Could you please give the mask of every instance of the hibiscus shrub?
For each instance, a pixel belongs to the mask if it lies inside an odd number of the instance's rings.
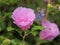
[[[31,0],[0,0],[0,45],[60,45],[60,0],[33,0],[35,1]]]

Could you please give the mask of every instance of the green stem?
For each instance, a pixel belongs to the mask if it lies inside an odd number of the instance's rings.
[[[44,19],[42,21],[46,20],[48,16],[49,11],[48,10],[48,4],[50,4],[50,0],[48,0],[47,8],[46,11],[46,15]]]
[[[46,20],[48,16],[48,4],[50,4],[50,0],[48,0],[47,9],[46,14],[46,18],[45,16]]]
[[[37,42],[36,45],[40,45],[40,42]]]
[[[27,36],[25,31],[24,33],[22,45],[24,45],[24,41],[26,36]]]
[[[36,41],[36,45],[40,45],[40,39],[39,37]]]

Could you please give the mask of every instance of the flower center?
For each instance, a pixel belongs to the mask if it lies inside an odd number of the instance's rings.
[[[24,24],[26,22],[20,22]]]

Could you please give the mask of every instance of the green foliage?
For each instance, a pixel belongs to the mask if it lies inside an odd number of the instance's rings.
[[[7,27],[7,31],[13,31],[14,29],[15,28],[9,27]]]
[[[42,30],[44,28],[41,26],[35,26],[30,30],[34,31],[38,30]]]
[[[23,43],[22,38],[24,35],[24,31],[23,31],[14,24],[13,25],[13,21],[11,17],[13,11],[16,7],[21,6],[28,7],[34,9],[35,13],[38,7],[44,9],[46,9],[47,5],[47,3],[42,2],[45,0],[0,0],[0,45],[22,45],[22,41]],[[60,36],[56,37],[56,39],[55,39],[51,42],[49,41],[45,41],[39,40],[39,32],[44,28],[40,25],[38,25],[35,21],[34,23],[29,30],[26,31],[26,35],[27,35],[24,42],[25,45],[35,45],[37,40],[38,41],[40,41],[38,42],[43,44],[41,45],[60,45]],[[60,5],[60,0],[54,0],[54,4],[51,5],[53,6],[48,8],[49,13],[48,18],[49,20],[55,22],[57,25],[58,23],[59,29],[60,27],[60,10],[56,9],[55,7],[56,5]]]
[[[0,42],[1,44],[4,39],[4,36],[0,36]]]
[[[3,41],[1,45],[9,45],[10,44],[10,40],[8,39],[7,39]]]
[[[13,4],[17,3],[19,0],[0,0],[0,4],[2,5],[6,5]]]

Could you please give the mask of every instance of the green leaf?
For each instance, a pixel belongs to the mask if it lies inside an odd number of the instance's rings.
[[[15,28],[9,27],[7,27],[7,31],[13,31],[14,29]]]
[[[14,35],[13,34],[8,32],[8,33],[5,34],[6,37],[10,39],[14,38]]]
[[[31,32],[33,36],[36,36],[38,33],[39,32],[33,31]]]
[[[4,39],[4,36],[0,36],[0,42],[1,44]]]
[[[5,29],[5,24],[4,26],[5,23],[4,22],[0,22],[0,30]]]
[[[35,35],[39,35],[38,34],[37,30],[42,30],[44,28],[41,26],[34,26],[31,30],[32,35],[37,36]]]
[[[11,45],[17,45],[17,44],[15,40],[11,40]]]
[[[10,45],[10,40],[9,39],[5,39],[1,45]]]
[[[6,4],[8,0],[0,0],[0,4],[6,5],[4,4]]]
[[[15,28],[15,29],[22,37],[22,30]]]
[[[16,38],[15,38],[11,40],[11,45],[19,45],[20,44],[20,40]]]
[[[42,30],[44,28],[41,26],[35,26],[30,30],[34,31],[38,30]]]

